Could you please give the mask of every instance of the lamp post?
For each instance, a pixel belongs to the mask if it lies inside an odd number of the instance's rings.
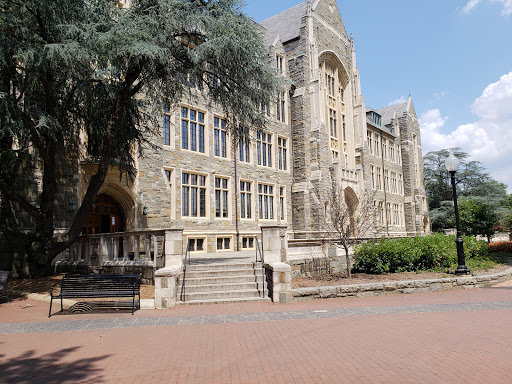
[[[457,199],[456,191],[455,174],[459,166],[459,162],[458,158],[454,156],[453,152],[450,152],[449,156],[445,162],[446,169],[447,169],[451,176],[451,181],[453,193],[454,207],[455,210],[456,228],[457,235],[455,240],[456,244],[458,260],[458,267],[455,272],[456,275],[467,275],[471,273],[465,264],[465,258],[463,246],[463,240],[461,236],[459,222],[459,217]]]

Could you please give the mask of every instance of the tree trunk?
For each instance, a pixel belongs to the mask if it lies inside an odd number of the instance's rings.
[[[347,246],[344,246],[346,256],[347,274],[349,279],[351,279],[352,278],[351,273],[351,265],[350,261],[349,250]]]

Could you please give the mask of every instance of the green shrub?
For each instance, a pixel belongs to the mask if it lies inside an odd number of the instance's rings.
[[[500,242],[492,243],[488,246],[490,247],[490,251],[494,253],[508,253],[512,254],[512,242],[510,241],[503,241],[505,242]]]
[[[354,260],[354,272],[361,272],[375,274],[448,268],[457,261],[457,254],[455,242],[455,236],[446,236],[442,234],[434,234],[430,236],[398,239],[389,239],[383,238],[378,241],[370,242],[356,246]],[[464,247],[466,259],[485,257],[490,253],[486,241],[478,241],[473,237],[464,237]]]

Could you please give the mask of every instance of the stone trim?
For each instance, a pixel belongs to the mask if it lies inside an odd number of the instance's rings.
[[[348,285],[315,287],[292,289],[294,301],[302,301],[316,299],[348,297],[359,297],[378,296],[390,294],[400,294],[421,293],[443,291],[461,289],[467,289],[487,287],[506,281],[512,280],[512,267],[502,272],[489,275],[462,277],[456,277],[436,279],[400,281],[391,281],[380,283],[369,283]]]

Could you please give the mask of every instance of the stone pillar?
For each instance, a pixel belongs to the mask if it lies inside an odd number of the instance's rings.
[[[174,307],[176,305],[177,295],[177,283],[182,269],[177,265],[172,266],[160,269],[155,272],[155,309],[165,309]]]
[[[165,252],[165,262],[164,266],[180,265],[181,266],[183,262],[182,258],[183,256],[183,229],[176,229],[172,230],[165,230],[164,246]]]
[[[291,266],[282,262],[276,262],[272,263],[265,263],[265,267],[267,278],[269,295],[274,303],[284,303],[291,302],[293,297],[291,286]]]
[[[99,239],[98,247],[98,251],[99,265],[103,266],[105,262],[109,261],[110,259],[108,251],[107,237],[103,234]]]
[[[262,235],[262,244],[265,263],[282,262],[288,262],[288,249],[287,226],[265,226],[261,227]]]

